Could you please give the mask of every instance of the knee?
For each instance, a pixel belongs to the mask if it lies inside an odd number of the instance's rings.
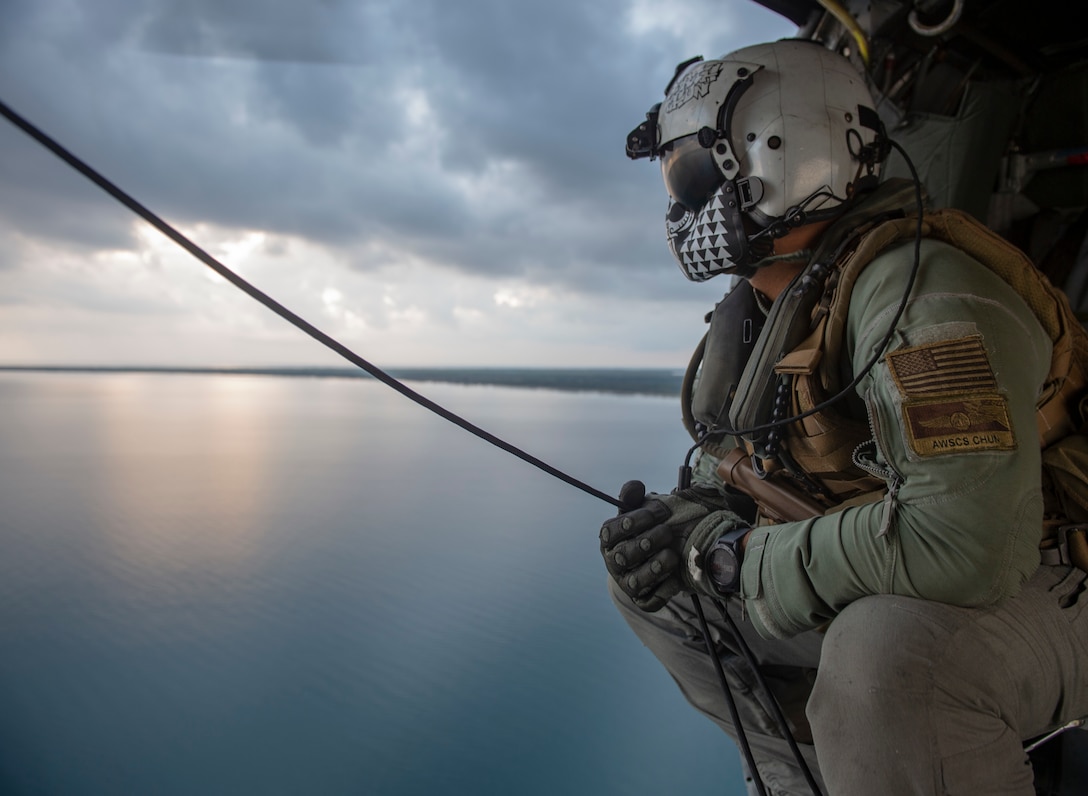
[[[822,649],[820,671],[826,671],[831,678],[848,680],[843,685],[867,691],[904,687],[930,666],[932,634],[919,625],[918,618],[908,605],[904,605],[904,598],[888,595],[872,595],[853,602],[832,622],[827,631]]]
[[[832,622],[825,637],[817,677],[807,711],[818,756],[830,793],[908,792],[901,787],[884,786],[890,783],[932,782],[950,792],[993,793],[1030,793],[1030,775],[1026,783],[1018,731],[1008,725],[1011,705],[1001,706],[1002,695],[1016,690],[1002,687],[1002,674],[986,670],[998,639],[976,633],[971,611],[933,602],[888,595],[866,597],[851,604]],[[962,791],[949,783],[967,786]]]
[[[830,625],[823,643],[820,664],[808,714],[816,733],[820,725],[833,732],[847,722],[878,727],[889,721],[902,720],[903,712],[922,707],[932,694],[932,663],[939,654],[939,634],[912,610],[909,599],[886,595],[875,595],[860,599],[849,605]]]

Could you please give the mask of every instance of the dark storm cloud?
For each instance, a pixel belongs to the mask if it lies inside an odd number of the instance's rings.
[[[513,3],[494,0],[387,2],[221,2],[214,0],[100,0],[94,3],[1,0],[8,15],[0,59],[0,97],[19,106],[143,201],[174,221],[271,230],[357,251],[376,241],[467,272],[520,277],[583,291],[643,289],[631,275],[671,269],[662,238],[664,197],[654,164],[627,162],[622,139],[659,95],[673,63],[690,54],[684,43],[667,33],[634,39],[624,29],[627,2],[570,0]],[[0,152],[0,217],[29,235],[56,236],[94,248],[125,245],[129,222],[85,190],[72,189],[72,178],[4,135]],[[372,269],[384,263],[355,255],[352,267]],[[685,286],[666,270],[669,292]],[[488,193],[487,174],[504,181]]]
[[[389,24],[389,4],[348,0],[320,0],[316,2],[300,3],[283,0],[268,2],[223,2],[219,0],[145,0],[139,4],[143,10],[135,27],[140,45],[152,50],[180,55],[228,57],[267,61],[305,62],[323,64],[371,63],[375,60],[372,54],[395,33]]]
[[[91,249],[122,249],[132,246],[131,213],[116,203],[104,201],[101,191],[31,142],[13,127],[3,123],[0,128],[0,239],[5,241],[1,263],[14,266],[19,241],[46,238],[65,244],[76,244]]]

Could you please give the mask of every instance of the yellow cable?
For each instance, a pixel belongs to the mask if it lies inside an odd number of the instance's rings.
[[[869,44],[864,31],[855,19],[838,0],[817,0],[818,3],[830,13],[847,29],[854,39],[857,45],[859,54],[867,68],[870,64],[870,55]]]

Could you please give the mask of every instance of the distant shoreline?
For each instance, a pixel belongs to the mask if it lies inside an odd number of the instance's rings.
[[[548,389],[572,392],[600,392],[633,395],[679,396],[683,373],[674,369],[574,368],[504,368],[497,367],[447,368],[405,367],[385,370],[398,380],[483,386],[496,386],[529,389]],[[216,375],[270,376],[296,378],[340,378],[373,379],[368,373],[355,368],[325,367],[207,367],[111,366],[28,366],[0,365],[0,373],[11,372],[117,374]]]

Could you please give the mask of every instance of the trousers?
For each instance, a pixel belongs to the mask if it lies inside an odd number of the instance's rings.
[[[1033,772],[1023,743],[1088,714],[1088,575],[1074,568],[1042,566],[1016,597],[986,608],[965,608],[894,595],[871,595],[851,603],[822,632],[810,631],[786,640],[760,638],[744,620],[741,602],[733,598],[726,603],[821,790],[828,796],[1034,795]],[[736,733],[688,594],[678,595],[656,614],[643,613],[610,581],[610,593],[623,618],[674,678],[686,700],[736,739]],[[738,707],[738,713],[768,795],[803,796],[812,793],[785,739],[768,701],[726,624],[706,610],[711,638]]]

